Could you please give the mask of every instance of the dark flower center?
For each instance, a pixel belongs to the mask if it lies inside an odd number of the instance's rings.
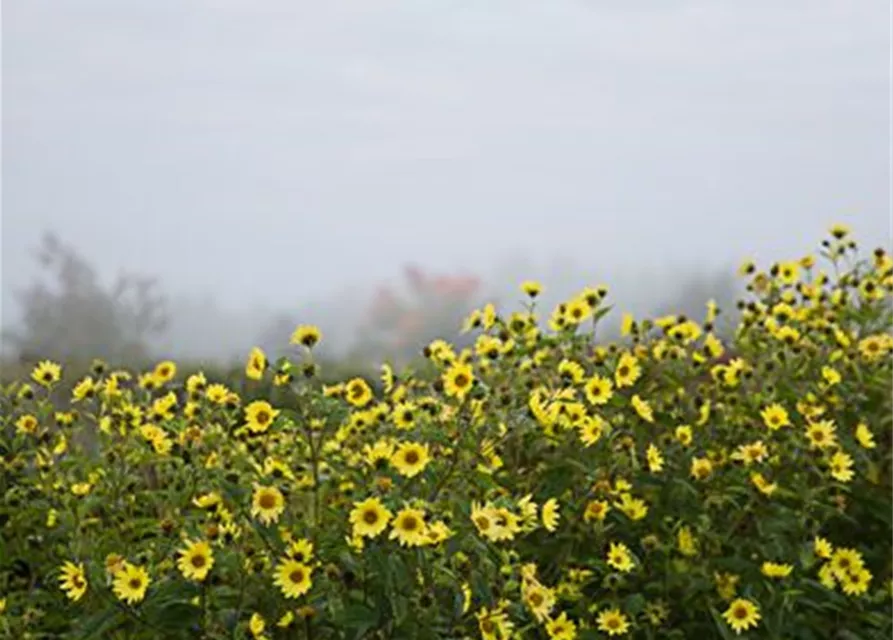
[[[272,509],[275,505],[275,497],[271,494],[265,493],[260,496],[259,503],[260,507],[264,509]]]

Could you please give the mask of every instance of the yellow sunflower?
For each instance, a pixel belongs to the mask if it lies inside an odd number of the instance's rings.
[[[813,546],[815,555],[823,559],[831,559],[833,552],[833,546],[828,540],[820,536],[816,536],[814,539],[814,544]]]
[[[543,289],[541,283],[534,281],[526,281],[522,283],[521,288],[522,292],[531,298],[535,298],[541,294]]]
[[[686,525],[680,528],[677,534],[677,549],[684,555],[690,557],[697,555],[698,549],[697,540],[691,531],[690,527]]]
[[[562,379],[567,382],[577,384],[582,383],[585,373],[584,368],[577,362],[567,359],[563,359],[558,366],[558,372]]]
[[[770,578],[784,578],[789,576],[793,570],[793,566],[789,564],[770,562],[762,562],[761,569],[762,574]]]
[[[617,608],[612,608],[599,613],[597,620],[598,629],[612,636],[625,634],[629,629],[629,622],[625,615]]]
[[[491,529],[494,525],[494,514],[491,507],[472,502],[471,519],[476,528],[481,535],[488,537]]]
[[[427,533],[428,543],[432,545],[437,545],[452,537],[454,533],[444,521],[436,521],[429,524],[427,528]]]
[[[38,424],[38,419],[33,415],[27,414],[18,418],[15,424],[17,432],[23,434],[33,434],[37,432]]]
[[[205,397],[211,402],[215,404],[223,404],[231,391],[224,385],[217,383],[212,384],[208,385],[205,391]]]
[[[863,358],[868,361],[875,361],[885,356],[893,347],[893,338],[884,334],[869,336],[859,341],[858,348]]]
[[[610,508],[610,506],[608,502],[600,500],[594,500],[589,502],[586,506],[583,517],[585,522],[598,521],[600,522],[604,520]]]
[[[313,557],[314,544],[306,538],[302,538],[297,540],[292,541],[286,551],[286,555],[290,558],[295,560],[303,564],[309,564]]]
[[[637,358],[629,353],[624,353],[620,358],[617,364],[614,375],[615,379],[615,383],[617,387],[629,387],[635,384],[635,383],[641,375],[641,369]]]
[[[565,322],[571,327],[575,327],[587,319],[592,314],[592,308],[584,298],[580,297],[572,300],[567,303],[564,315]]]
[[[297,598],[309,591],[312,586],[311,573],[313,572],[311,567],[296,560],[288,558],[283,558],[278,565],[274,579],[274,584],[279,587],[286,598]]]
[[[484,606],[476,615],[478,622],[479,629],[484,640],[498,640],[511,637],[514,625],[509,619],[507,614],[499,607],[489,612]]]
[[[628,517],[633,520],[642,520],[647,514],[649,509],[647,504],[643,499],[633,497],[628,493],[621,493],[619,501],[615,503],[615,506]]]
[[[727,610],[723,613],[723,617],[735,633],[740,635],[740,633],[752,627],[757,627],[761,618],[758,606],[754,603],[746,599],[739,598],[731,602]]]
[[[256,485],[253,496],[251,514],[266,525],[277,521],[283,512],[285,504],[283,494],[275,487]]]
[[[321,339],[322,335],[320,331],[316,326],[310,325],[299,325],[293,333],[290,340],[291,344],[300,344],[310,349],[314,347]]]
[[[262,433],[268,430],[280,411],[275,409],[266,401],[259,400],[252,402],[245,407],[246,423],[249,430],[253,433]]]
[[[784,407],[777,403],[765,407],[761,413],[764,423],[769,429],[774,431],[791,424],[788,413]]]
[[[249,623],[249,630],[253,637],[257,639],[264,637],[263,634],[266,627],[266,623],[263,617],[255,611],[250,618]]]
[[[377,469],[383,469],[390,460],[394,452],[394,445],[391,441],[385,440],[379,440],[374,443],[364,445],[363,450],[363,458],[366,464]]]
[[[373,396],[372,391],[367,382],[361,378],[354,378],[346,384],[344,393],[347,400],[354,406],[361,408],[365,406],[372,400]]]
[[[851,456],[842,451],[837,451],[832,456],[830,462],[830,473],[833,478],[841,482],[846,483],[851,481],[855,475],[852,469],[854,462]]]
[[[517,515],[506,508],[502,507],[496,508],[490,507],[490,511],[492,518],[492,525],[484,535],[494,542],[514,539],[517,534],[521,532],[521,518]]]
[[[167,360],[157,364],[152,373],[152,377],[158,385],[162,385],[170,381],[175,377],[177,370],[176,364],[172,361]]]
[[[212,553],[210,545],[205,541],[190,541],[186,540],[186,546],[179,551],[180,555],[177,566],[180,571],[187,580],[204,581],[215,562]]]
[[[863,423],[859,423],[856,427],[855,432],[855,436],[860,445],[864,448],[869,449],[874,449],[876,446],[873,433],[867,425]]]
[[[551,640],[574,640],[576,637],[577,628],[575,623],[568,617],[566,612],[562,612],[559,617],[549,620],[546,624],[546,630]]]
[[[427,444],[412,442],[406,442],[399,445],[391,458],[391,462],[400,474],[406,477],[411,478],[422,472],[430,460],[429,448]]]
[[[39,384],[45,387],[50,387],[57,383],[61,378],[61,366],[48,360],[39,363],[33,370],[31,374],[32,379]]]
[[[687,425],[681,425],[676,428],[674,434],[677,441],[682,445],[687,447],[693,442],[693,435],[692,428]]]
[[[868,590],[873,575],[868,570],[863,568],[857,571],[849,572],[838,578],[840,582],[842,591],[848,595],[862,595]]]
[[[125,562],[122,569],[115,574],[113,585],[113,591],[119,599],[132,605],[143,600],[150,582],[149,576],[145,568]]]
[[[846,574],[861,571],[864,567],[864,562],[862,556],[858,551],[848,548],[838,548],[832,555],[830,562],[831,569],[835,577],[842,579]]]
[[[758,490],[765,495],[770,496],[778,489],[777,483],[771,482],[764,477],[761,473],[755,472],[750,475],[751,481]]]
[[[407,402],[398,402],[391,412],[391,418],[394,424],[398,429],[411,430],[415,423],[416,412],[414,404]]]
[[[353,535],[372,538],[377,537],[387,526],[392,516],[391,512],[385,508],[378,498],[371,497],[361,502],[354,503],[354,507],[349,516],[349,520],[353,527]]]
[[[78,601],[86,593],[88,585],[83,564],[75,564],[66,560],[61,569],[61,574],[59,578],[62,590],[65,591],[67,597],[74,601]]]
[[[96,384],[91,377],[87,376],[76,384],[72,392],[72,401],[77,402],[91,398],[96,394]]]
[[[556,601],[554,592],[535,581],[525,581],[522,587],[522,597],[525,604],[537,620],[541,623],[549,618]]]
[[[542,505],[541,514],[543,525],[549,532],[554,532],[557,528],[560,517],[558,501],[554,498],[550,498]]]
[[[587,399],[591,404],[598,405],[603,405],[607,403],[613,395],[613,386],[610,380],[607,378],[596,374],[587,381],[584,388]]]
[[[664,458],[659,448],[651,442],[646,451],[646,456],[649,469],[652,473],[658,473],[662,471],[664,464]]]
[[[410,508],[403,508],[396,516],[393,523],[389,539],[397,539],[401,546],[422,546],[428,543],[427,529],[427,525],[424,519],[425,515],[421,510]]]
[[[253,380],[261,380],[268,365],[266,355],[260,348],[254,347],[250,353],[245,372],[246,377]]]
[[[634,409],[641,419],[649,423],[654,423],[654,415],[653,410],[649,403],[636,394],[632,397],[631,402]]]
[[[584,416],[577,426],[579,432],[579,436],[585,447],[589,447],[596,443],[602,436],[606,422],[599,416]]]
[[[451,397],[464,398],[471,388],[474,382],[474,377],[472,368],[469,364],[456,363],[447,370],[443,375],[443,379],[444,389],[447,395]]]
[[[630,554],[628,547],[622,543],[612,543],[610,544],[607,556],[607,562],[612,568],[625,573],[631,572],[635,565]]]
[[[698,480],[706,480],[712,473],[713,469],[713,465],[709,458],[704,457],[702,458],[696,457],[692,459],[690,473],[692,477]]]

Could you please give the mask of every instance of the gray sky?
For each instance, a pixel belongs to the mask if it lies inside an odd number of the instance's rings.
[[[727,265],[753,253],[771,259],[795,256],[815,246],[829,223],[842,219],[873,245],[889,236],[889,2],[877,0],[695,1],[547,0],[263,1],[229,0],[8,0],[3,3],[3,160],[2,273],[4,317],[10,320],[10,290],[28,283],[35,271],[29,253],[44,229],[53,229],[110,276],[121,268],[157,274],[172,293],[208,292],[228,307],[276,306],[398,276],[403,262],[488,274],[515,254],[542,266],[561,256],[591,273],[664,268],[670,264]]]

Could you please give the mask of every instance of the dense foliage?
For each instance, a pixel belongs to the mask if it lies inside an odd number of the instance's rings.
[[[271,362],[255,348],[238,385],[181,372],[168,360],[145,372],[111,370],[101,362],[59,400],[67,367],[48,360],[2,391],[0,427],[0,636],[19,638],[556,638],[639,637],[882,638],[891,634],[891,512],[891,294],[893,259],[881,249],[861,258],[845,227],[837,226],[815,256],[774,264],[764,271],[745,263],[749,297],[739,303],[740,323],[725,345],[714,333],[719,309],[709,303],[704,317],[623,318],[623,338],[612,344],[596,341],[598,323],[609,311],[604,287],[587,289],[538,320],[539,283],[524,283],[522,307],[514,311],[485,306],[465,321],[472,346],[464,350],[436,340],[424,350],[434,376],[382,367],[381,379],[323,384],[313,353],[321,333],[313,326],[299,326],[292,337],[294,357]]]

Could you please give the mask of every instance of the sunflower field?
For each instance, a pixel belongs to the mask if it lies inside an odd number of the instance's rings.
[[[166,360],[145,371],[127,371],[98,361],[89,375],[69,374],[65,362],[38,361],[27,378],[3,385],[0,403],[0,638],[412,639],[469,638],[671,638],[874,639],[893,634],[893,487],[891,483],[891,388],[893,259],[884,249],[861,251],[845,226],[836,225],[814,255],[764,266],[742,265],[748,293],[733,311],[707,304],[703,317],[621,317],[622,338],[610,344],[597,339],[600,322],[612,311],[606,287],[587,288],[554,309],[539,309],[540,283],[524,282],[515,309],[480,308],[464,322],[472,346],[461,350],[437,339],[424,349],[427,365],[324,384],[313,355],[323,333],[304,324],[291,335],[292,357],[270,362],[259,348],[250,353],[240,380],[215,380]],[[714,328],[723,310],[740,320],[725,341]]]

